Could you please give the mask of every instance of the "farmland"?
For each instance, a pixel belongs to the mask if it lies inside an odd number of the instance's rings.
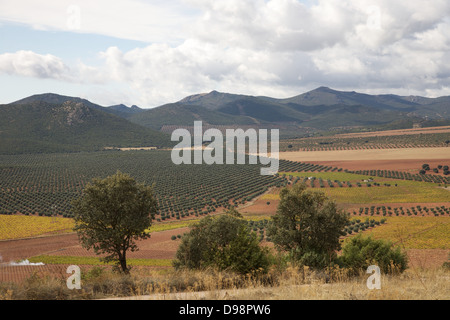
[[[46,216],[55,215],[65,217],[70,216],[71,201],[80,194],[86,184],[94,178],[105,178],[119,170],[127,173],[140,182],[153,186],[160,210],[159,220],[179,219],[191,215],[199,216],[214,212],[220,208],[232,204],[245,202],[263,193],[273,186],[280,186],[284,181],[279,177],[260,175],[259,166],[247,165],[228,166],[224,165],[203,165],[177,166],[172,163],[169,151],[106,151],[97,153],[51,154],[0,156],[0,214],[18,214]]]
[[[330,198],[334,199],[339,203],[355,203],[359,204],[376,203],[400,203],[421,202],[425,203],[444,202],[449,199],[449,191],[433,183],[419,181],[401,180],[386,178],[369,178],[369,176],[342,172],[320,172],[316,173],[312,172],[294,172],[292,173],[281,173],[290,177],[294,183],[299,182],[304,182],[315,188],[321,188]]]
[[[48,234],[64,233],[72,230],[73,226],[73,221],[59,217],[45,217],[23,216],[14,215],[10,216],[0,215],[0,240],[4,240],[20,238],[27,238],[40,236]]]
[[[345,134],[339,134],[326,136],[284,140],[280,145],[280,151],[317,151],[324,150],[328,151],[335,150],[360,150],[383,149],[418,148],[429,148],[448,147],[450,143],[449,136],[450,129],[447,127],[430,128],[411,130],[400,130]]]
[[[432,147],[428,148],[405,148],[383,149],[375,149],[362,150],[354,149],[356,150],[345,149],[341,150],[305,151],[280,152],[280,158],[286,160],[310,162],[313,161],[336,161],[367,160],[401,160],[416,159],[427,160],[442,159],[441,161],[447,160],[450,153],[450,147]]]
[[[221,213],[230,205],[236,205],[264,246],[272,246],[264,231],[279,202],[278,192],[283,187],[304,182],[310,190],[323,192],[338,203],[339,207],[350,214],[353,223],[345,228],[343,241],[358,233],[368,234],[400,244],[406,249],[414,265],[420,262],[420,266],[437,268],[445,261],[450,251],[449,229],[450,207],[449,177],[432,171],[419,175],[421,164],[427,162],[433,168],[440,164],[448,164],[445,159],[429,160],[435,150],[435,157],[444,157],[450,149],[446,148],[426,148],[429,152],[421,159],[414,159],[424,155],[423,149],[399,149],[415,161],[414,170],[400,170],[391,166],[396,160],[374,160],[388,163],[383,169],[364,167],[364,160],[358,160],[362,168],[346,167],[347,161],[323,162],[287,157],[281,160],[279,173],[273,176],[260,176],[260,165],[210,166],[203,165],[177,166],[172,164],[169,151],[157,150],[102,151],[93,153],[51,154],[0,156],[0,237],[0,253],[4,262],[28,259],[30,263],[44,263],[44,266],[0,266],[0,281],[23,281],[32,270],[43,273],[64,274],[64,266],[75,264],[90,267],[104,265],[94,253],[81,247],[76,234],[72,232],[73,222],[70,201],[80,195],[84,187],[95,177],[103,178],[119,170],[128,173],[138,181],[153,186],[158,203],[159,211],[150,230],[151,238],[138,242],[139,251],[129,254],[130,264],[138,268],[161,270],[171,269],[171,263],[183,235],[191,225],[206,215]],[[333,160],[336,151],[318,151],[320,158]],[[353,159],[371,156],[351,150]],[[376,153],[380,159],[386,150],[365,150]]]

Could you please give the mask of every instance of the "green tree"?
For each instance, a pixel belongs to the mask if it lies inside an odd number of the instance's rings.
[[[221,270],[229,270],[244,274],[250,273],[258,270],[267,271],[270,262],[268,256],[268,250],[260,247],[256,234],[249,229],[246,221],[231,215],[222,215],[217,217],[206,217],[202,219],[196,224],[191,227],[191,230],[182,237],[180,245],[177,251],[174,263],[175,268],[201,269],[211,267]]]
[[[309,191],[304,183],[294,185],[291,189],[285,188],[280,191],[280,202],[276,213],[273,217],[271,226],[268,229],[268,235],[279,250],[289,252],[294,259],[305,265],[319,269],[323,268],[330,264],[336,256],[336,251],[340,249],[339,237],[343,234],[343,228],[347,225],[349,220],[348,215],[338,210],[335,202],[329,200],[323,192]]]
[[[95,254],[107,254],[102,260],[106,262],[115,261],[119,270],[125,273],[129,273],[126,258],[127,251],[138,251],[135,241],[139,239],[144,239],[151,236],[145,231],[151,226],[153,217],[157,210],[157,204],[151,187],[139,184],[131,177],[118,171],[115,175],[102,179],[94,179],[85,188],[81,196],[73,201],[73,208],[75,228],[83,247],[94,250]]]
[[[382,239],[376,240],[371,237],[364,237],[360,234],[349,240],[343,248],[340,258],[341,264],[355,274],[357,274],[362,271],[363,272],[371,265],[377,265],[383,273],[391,273],[402,272],[406,270],[408,261],[406,253],[399,248],[401,247],[394,247],[391,242]]]

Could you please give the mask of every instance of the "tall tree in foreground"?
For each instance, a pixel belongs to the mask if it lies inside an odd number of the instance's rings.
[[[336,251],[340,249],[340,245],[339,238],[342,234],[342,230],[348,222],[348,215],[338,210],[335,202],[329,200],[324,193],[315,191],[308,191],[305,184],[297,184],[290,188],[285,188],[280,191],[280,202],[276,214],[272,219],[273,222],[267,233],[272,239],[274,243],[279,250],[286,251],[292,254],[293,258],[305,265],[318,269],[326,267],[336,256]]]
[[[153,217],[157,210],[157,203],[154,197],[152,188],[143,184],[138,184],[132,177],[119,171],[115,174],[104,179],[95,179],[87,185],[80,197],[73,202],[73,209],[75,224],[75,228],[83,247],[94,250],[95,254],[107,254],[102,260],[106,262],[116,261],[119,270],[129,274],[126,258],[127,251],[137,251],[136,240],[151,237],[146,230],[151,226]]]

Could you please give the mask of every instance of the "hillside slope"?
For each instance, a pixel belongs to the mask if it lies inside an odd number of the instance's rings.
[[[23,101],[17,104],[0,105],[0,154],[60,152],[89,151],[101,150],[107,147],[129,147],[152,146],[160,147],[172,145],[168,135],[134,124],[120,117],[108,113],[86,101],[74,99],[70,101],[50,103],[41,101],[33,102]]]

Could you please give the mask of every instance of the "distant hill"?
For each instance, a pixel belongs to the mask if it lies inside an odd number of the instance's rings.
[[[193,125],[194,121],[201,120],[206,124],[215,125],[259,125],[260,122],[244,115],[235,115],[223,113],[219,111],[214,111],[200,106],[192,105],[184,105],[180,103],[173,103],[136,113],[128,117],[130,121],[140,125],[159,130],[164,126],[168,125],[189,126]]]
[[[402,109],[407,110],[412,110],[419,104],[408,101],[399,96],[391,95],[373,95],[358,93],[353,91],[351,92],[336,91],[327,87],[319,87],[319,88],[291,98],[278,100],[279,103],[307,106],[314,106],[323,105],[327,106],[338,105],[362,105],[368,107],[383,109],[394,110]]]
[[[214,90],[209,93],[198,94],[186,97],[177,103],[184,105],[193,105],[203,107],[210,110],[218,110],[222,106],[240,99],[249,97],[245,95],[241,95],[226,93],[222,93]]]
[[[135,105],[128,107],[126,105],[122,104],[115,105],[104,107],[97,104],[93,103],[88,100],[77,97],[73,97],[51,93],[44,93],[30,96],[12,103],[10,104],[27,104],[37,102],[42,102],[52,104],[61,104],[67,101],[78,102],[82,103],[89,107],[120,116],[121,117],[126,118],[131,115],[137,113],[144,111]]]
[[[226,93],[215,91],[189,96],[175,103],[170,103],[151,109],[145,109],[134,106],[128,107],[122,104],[104,107],[81,98],[48,93],[31,96],[7,105],[0,105],[0,154],[11,152],[55,152],[99,150],[105,147],[116,147],[169,146],[174,144],[170,139],[170,132],[177,127],[192,128],[195,120],[202,120],[205,127],[215,126],[222,130],[230,127],[280,129],[280,137],[306,136],[318,131],[339,130],[351,130],[365,128],[407,128],[419,123],[424,126],[444,124],[450,122],[450,97],[428,98],[416,96],[376,95],[339,91],[324,87],[319,88],[287,99]]]
[[[83,99],[77,98],[66,99],[67,97],[55,95],[45,95],[43,101],[38,101],[36,97],[24,99],[12,104],[0,105],[0,154],[62,152],[87,151],[101,150],[107,147],[162,147],[171,145],[170,136],[154,130],[134,124],[118,116],[106,112],[104,108]]]
[[[286,99],[279,99],[270,97],[238,95],[213,91],[209,93],[198,94],[187,97],[177,102],[178,109],[181,110],[180,105],[201,107],[209,112],[210,117],[212,112],[250,118],[261,125],[272,124],[277,124],[281,126],[288,123],[297,125],[303,128],[309,127],[318,130],[325,130],[338,127],[356,127],[378,125],[386,125],[390,123],[398,123],[406,119],[412,123],[434,120],[441,120],[450,119],[450,97],[428,98],[413,96],[406,97],[389,94],[377,95],[372,95],[354,92],[347,92],[334,90],[327,87],[320,87],[314,90]],[[192,116],[172,120],[172,124],[189,125],[192,121]],[[197,108],[195,113],[202,118],[201,109]],[[160,113],[171,105],[161,106]],[[156,114],[152,121],[158,122]],[[134,121],[138,117],[134,116],[129,120]],[[187,107],[183,112],[190,112]]]

